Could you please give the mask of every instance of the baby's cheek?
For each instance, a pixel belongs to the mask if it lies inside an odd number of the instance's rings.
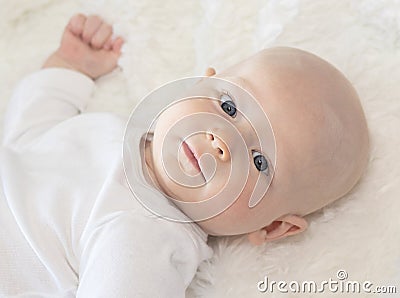
[[[265,180],[264,173],[260,172],[257,170],[250,167],[247,178],[246,183],[237,201],[237,212],[242,212],[240,213],[249,212],[252,208],[249,207],[250,201],[256,200],[258,201],[262,200],[261,194],[259,189],[266,190],[267,184],[266,186]]]

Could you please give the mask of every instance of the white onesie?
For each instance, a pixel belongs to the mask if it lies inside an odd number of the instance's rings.
[[[196,224],[170,222],[154,215],[139,204],[128,187],[124,173],[122,159],[123,135],[127,120],[109,113],[82,113],[94,87],[94,82],[82,73],[60,68],[47,68],[29,75],[20,82],[12,97],[5,116],[3,145],[1,154],[0,223],[0,297],[41,297],[185,297],[185,291],[202,261],[211,257],[213,251],[207,244],[207,234]],[[164,196],[148,185],[144,177],[140,176],[141,181],[148,189],[148,195],[152,196],[167,208],[173,208],[180,213]],[[138,144],[137,164],[132,166],[141,167]]]

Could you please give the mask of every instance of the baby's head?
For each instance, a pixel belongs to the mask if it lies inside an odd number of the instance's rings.
[[[222,212],[210,218],[197,222],[209,235],[226,235],[247,234],[252,243],[259,244],[299,233],[307,228],[305,216],[344,196],[356,184],[368,162],[369,142],[366,121],[357,93],[347,79],[329,63],[312,54],[298,49],[284,47],[267,49],[217,74],[210,67],[205,74],[229,81],[248,91],[258,102],[264,113],[268,117],[275,139],[268,136],[266,142],[276,142],[276,166],[271,183],[260,201],[253,207],[249,207],[249,199],[260,175],[271,168],[267,154],[257,149],[258,137],[245,117],[236,113],[234,103],[216,106],[215,101],[204,100],[184,101],[165,110],[157,121],[149,152],[146,156],[150,171],[158,186],[164,193],[178,201],[189,202],[199,202],[218,194],[226,185],[232,165],[239,162],[231,134],[236,130],[243,136],[248,154],[239,160],[248,160],[250,164],[244,186],[236,200]],[[204,121],[202,132],[187,136],[182,136],[198,159],[205,153],[214,157],[216,169],[211,180],[200,187],[192,188],[177,184],[163,169],[163,145],[165,136],[178,119],[196,113],[218,114],[232,122],[233,129],[219,128],[217,124]],[[204,171],[206,166],[200,160],[198,169],[187,158],[190,153],[183,156],[182,168],[189,172]],[[251,113],[253,107],[246,106],[247,113]],[[180,208],[187,213],[184,206]]]

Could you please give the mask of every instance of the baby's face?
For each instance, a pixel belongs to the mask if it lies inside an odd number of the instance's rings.
[[[215,224],[217,218],[224,223],[224,233],[243,233],[254,227],[254,212],[258,208],[253,206],[263,199],[273,176],[275,164],[275,141],[271,127],[263,108],[257,101],[244,91],[240,92],[239,84],[243,89],[244,79],[233,77],[228,80],[236,84],[224,89],[215,89],[215,99],[205,98],[189,98],[173,104],[161,114],[157,121],[152,142],[153,173],[163,191],[176,200],[188,203],[198,203],[190,206],[178,204],[181,209],[192,218],[210,218],[206,222]],[[243,220],[247,217],[253,219],[239,229],[237,225],[233,227],[226,221],[239,219]],[[186,184],[176,177],[189,176]],[[218,216],[227,206],[231,214],[226,217],[226,212]],[[214,204],[198,204],[212,198]],[[200,212],[200,208],[207,209]],[[253,212],[249,213],[252,208]]]
[[[216,75],[216,77],[229,81],[249,92],[253,97],[235,97],[227,90],[222,90],[215,97],[219,99],[199,98],[185,100],[172,105],[161,114],[155,127],[150,162],[152,175],[163,192],[178,201],[191,203],[202,202],[213,197],[213,205],[227,206],[219,211],[210,210],[211,218],[197,222],[207,233],[217,235],[230,235],[247,233],[260,229],[289,214],[304,215],[321,207],[331,199],[319,199],[325,203],[316,203],[315,197],[320,195],[322,191],[326,194],[332,193],[339,182],[327,181],[339,171],[329,161],[333,159],[336,145],[327,130],[338,123],[332,123],[326,113],[332,113],[322,99],[326,95],[327,87],[319,88],[318,79],[324,80],[330,75],[325,72],[324,67],[304,71],[302,65],[296,66],[282,67],[281,55],[276,56],[273,51],[268,53],[262,52]],[[176,179],[166,169],[169,164],[180,165],[175,170],[193,178],[194,184],[177,183]],[[196,217],[196,208],[187,208],[188,204],[177,205],[191,218]],[[362,123],[363,113],[351,117],[359,118]],[[179,148],[179,150],[168,150],[168,148]],[[345,180],[350,176],[342,175]]]

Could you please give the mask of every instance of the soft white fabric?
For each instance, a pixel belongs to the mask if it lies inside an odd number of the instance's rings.
[[[138,203],[128,188],[122,164],[122,141],[127,119],[108,113],[83,113],[94,86],[93,81],[80,73],[64,69],[52,68],[38,71],[26,77],[17,87],[6,112],[1,168],[1,180],[4,194],[0,199],[0,296],[53,297],[157,297],[183,297],[200,263],[211,256],[212,252],[207,245],[207,235],[195,224],[174,223],[155,216]],[[142,175],[136,178],[149,189],[144,194],[164,202],[166,208],[172,208],[166,198],[147,184]],[[131,167],[142,168],[138,143],[135,162]],[[158,287],[159,283],[163,285],[162,291]]]

